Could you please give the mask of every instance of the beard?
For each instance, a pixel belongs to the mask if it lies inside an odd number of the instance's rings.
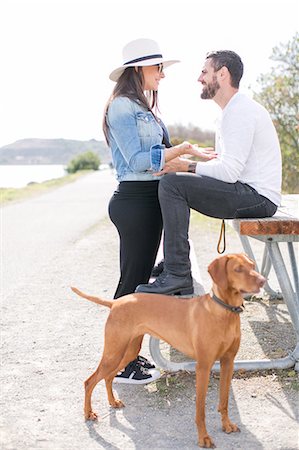
[[[204,99],[210,99],[214,98],[217,92],[220,88],[220,86],[216,78],[216,76],[214,76],[212,82],[203,86],[203,89],[201,94],[201,98]]]

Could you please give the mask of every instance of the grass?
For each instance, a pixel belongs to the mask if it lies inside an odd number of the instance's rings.
[[[69,174],[63,177],[55,179],[48,180],[44,182],[40,183],[29,183],[26,187],[20,188],[0,188],[0,204],[5,205],[20,201],[40,195],[52,190],[56,189],[64,185],[75,181],[79,178],[91,172],[90,170],[83,170],[77,172],[73,174]]]
[[[192,210],[191,209],[190,222],[193,226],[198,227],[203,226],[204,228],[208,227],[209,231],[212,232],[219,232],[221,222],[220,219],[216,219],[211,217],[206,216],[196,211]]]
[[[202,214],[196,211],[191,210],[190,221],[191,229],[194,231],[198,230],[202,233],[204,231],[207,233],[216,233],[219,237],[221,226],[222,220],[218,218],[209,217]],[[236,234],[232,227],[226,225],[225,232],[227,234],[232,235]]]

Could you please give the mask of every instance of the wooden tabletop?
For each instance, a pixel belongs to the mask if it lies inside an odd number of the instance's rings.
[[[299,235],[299,195],[295,194],[293,195],[287,195],[283,196],[281,205],[274,216],[270,218],[236,219],[234,221],[234,228],[238,231],[240,235],[256,236],[263,235]]]

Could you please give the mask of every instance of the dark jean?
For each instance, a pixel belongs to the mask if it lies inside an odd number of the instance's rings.
[[[162,219],[158,195],[158,187],[159,181],[130,181],[126,182],[121,182],[111,198],[109,205],[109,217],[116,227],[120,238],[120,279],[114,297],[115,298],[134,292],[138,284],[148,283],[155,261],[161,239],[162,229]]]
[[[187,276],[191,270],[189,255],[190,249],[188,239],[188,235],[190,216],[190,208],[210,217],[225,219],[259,217],[271,217],[277,211],[277,206],[250,186],[241,182],[227,183],[210,177],[179,173],[169,173],[160,180],[159,187],[159,199],[162,211],[164,231],[164,250],[165,268],[168,273],[179,276]]]

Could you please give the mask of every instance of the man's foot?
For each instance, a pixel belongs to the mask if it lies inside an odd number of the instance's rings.
[[[154,266],[151,273],[151,277],[156,278],[163,272],[164,268],[164,260],[161,260],[158,264]]]
[[[191,275],[183,276],[182,277],[173,275],[168,273],[164,271],[153,283],[147,284],[142,284],[137,286],[135,292],[141,292],[161,294],[170,295],[191,295],[194,291],[193,287],[193,283]]]
[[[159,370],[155,369],[148,369],[143,366],[134,360],[130,363],[127,366],[124,370],[118,373],[115,377],[113,381],[114,383],[133,384],[146,384],[156,380],[161,376]]]

